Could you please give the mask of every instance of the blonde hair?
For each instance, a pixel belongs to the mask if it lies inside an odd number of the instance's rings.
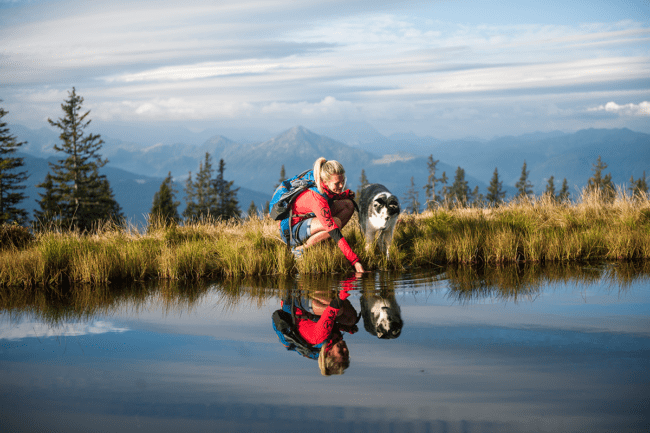
[[[343,374],[345,370],[349,367],[350,363],[349,358],[341,362],[329,356],[328,355],[328,349],[327,351],[328,342],[326,341],[321,348],[319,353],[318,362],[320,371],[323,376],[339,375]]]
[[[345,170],[341,164],[337,161],[333,160],[328,161],[323,157],[319,157],[314,164],[313,171],[315,182],[320,193],[324,193],[321,184],[322,181],[326,182],[329,181],[332,175],[340,175],[345,176]]]

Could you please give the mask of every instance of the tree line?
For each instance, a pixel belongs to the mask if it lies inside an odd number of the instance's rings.
[[[49,172],[38,187],[44,190],[37,202],[40,208],[34,211],[35,224],[42,226],[56,224],[62,227],[88,230],[100,222],[110,220],[121,223],[124,219],[120,205],[116,201],[108,180],[99,170],[109,161],[99,154],[103,141],[100,136],[86,131],[91,121],[88,117],[90,111],[82,112],[83,100],[73,87],[61,107],[64,115],[56,120],[48,119],[49,124],[60,131],[60,142],[53,147],[61,157],[54,162],[49,162]],[[233,187],[234,182],[224,179],[225,163],[221,158],[217,170],[212,167],[211,156],[207,152],[195,176],[190,171],[184,189],[187,204],[182,216],[187,222],[209,217],[227,219],[241,217],[237,196],[238,188]],[[459,165],[452,181],[444,171],[438,176],[437,161],[430,155],[427,162],[428,176],[424,189],[424,209],[433,209],[439,206],[497,206],[505,202],[506,193],[496,167],[485,195],[477,187],[471,189],[465,177],[465,171]],[[29,175],[24,169],[24,160],[14,154],[24,143],[12,136],[3,118],[9,113],[0,106],[0,224],[7,223],[25,225],[30,222],[27,212],[18,205],[27,198],[23,191]],[[179,201],[175,199],[176,193],[170,171],[154,196],[150,216],[152,221],[178,222],[182,219],[178,212]],[[612,200],[617,194],[610,174],[603,174],[607,166],[599,155],[586,189],[599,190],[605,200]],[[403,198],[403,209],[417,214],[422,208],[419,198],[419,191],[412,176],[409,189]],[[544,193],[560,202],[569,199],[569,190],[566,177],[556,192],[555,178],[551,176],[548,180]],[[521,175],[515,186],[517,190],[516,198],[533,196],[533,186],[529,180],[529,172],[524,159]],[[631,177],[629,189],[632,195],[648,192],[645,173],[638,180]],[[369,183],[364,170],[362,170],[358,190]],[[257,215],[257,208],[252,201],[247,214]],[[284,166],[282,166],[278,184],[286,178]]]
[[[424,209],[432,210],[438,207],[463,206],[474,206],[479,207],[498,206],[506,202],[506,192],[503,188],[503,183],[500,179],[498,170],[495,166],[493,174],[485,195],[480,192],[478,186],[471,190],[465,176],[465,170],[459,166],[456,171],[452,183],[444,170],[439,178],[437,174],[437,165],[440,160],[434,160],[433,155],[429,155],[427,163],[428,173],[427,183],[423,186],[425,199]],[[616,188],[612,181],[611,174],[602,174],[608,166],[599,158],[592,168],[593,174],[588,180],[587,190],[598,190],[605,201],[612,201],[616,195]],[[555,179],[552,175],[547,181],[544,194],[559,202],[569,200],[570,194],[567,179],[564,178],[559,190],[556,189]],[[403,198],[403,208],[410,213],[419,213],[422,208],[419,198],[419,191],[414,182],[414,177],[411,177],[410,186]],[[530,172],[524,159],[520,178],[515,185],[517,192],[513,198],[518,199],[533,196],[533,186],[529,179]],[[640,179],[630,178],[628,189],[632,196],[648,193],[645,171]],[[357,192],[357,196],[363,187],[369,183],[364,170],[362,169]]]
[[[78,95],[74,86],[61,106],[64,115],[56,120],[48,119],[48,123],[59,131],[60,142],[53,146],[60,158],[53,162],[48,162],[49,170],[43,182],[36,185],[45,192],[39,194],[38,209],[34,211],[34,225],[44,227],[55,225],[68,229],[88,230],[105,221],[111,220],[122,225],[125,219],[121,208],[116,201],[107,177],[98,170],[109,161],[99,154],[104,142],[99,135],[90,133],[86,130],[91,122],[88,111],[84,112],[82,108],[84,98]],[[207,152],[204,160],[201,164],[194,180],[190,171],[185,187],[187,206],[182,216],[187,220],[196,220],[207,217],[228,219],[240,216],[237,198],[238,188],[233,188],[233,181],[228,181],[224,178],[225,162],[220,160],[215,178],[210,156]],[[10,132],[3,118],[9,113],[0,107],[0,224],[28,225],[29,221],[28,213],[18,205],[26,199],[24,182],[30,177],[24,169],[24,159],[14,154],[26,142],[20,142]],[[180,203],[175,200],[175,192],[170,172],[154,195],[150,218],[154,221],[178,222],[180,218],[177,209]]]

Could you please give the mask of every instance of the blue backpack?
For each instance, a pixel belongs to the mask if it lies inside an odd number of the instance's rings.
[[[295,305],[293,300],[283,302],[283,308],[273,312],[272,317],[273,327],[280,341],[287,350],[295,351],[305,357],[316,360],[318,359],[321,347],[329,341],[328,340],[316,345],[312,345],[305,341],[299,333],[296,326],[297,320],[295,312]],[[319,317],[307,312],[303,312],[304,319],[317,321]]]
[[[290,245],[292,235],[290,229],[290,220],[292,216],[292,204],[299,195],[307,189],[311,189],[317,193],[328,199],[327,195],[320,193],[317,188],[312,170],[306,170],[300,174],[284,181],[277,187],[269,203],[269,213],[272,218],[277,221],[281,221],[281,230],[285,238],[288,245]]]

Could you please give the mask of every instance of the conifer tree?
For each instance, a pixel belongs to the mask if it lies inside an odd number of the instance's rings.
[[[258,211],[257,207],[254,202],[255,201],[251,201],[247,213],[249,218],[258,217]]]
[[[18,206],[26,197],[22,190],[26,188],[23,182],[27,181],[28,176],[26,171],[19,171],[24,165],[24,159],[12,155],[25,143],[17,141],[15,137],[10,134],[7,124],[2,119],[9,112],[0,107],[0,224],[14,222],[21,225],[27,222],[28,218],[27,212]]]
[[[554,176],[552,176],[547,180],[547,185],[544,193],[555,199],[556,197],[554,181]]]
[[[465,171],[460,167],[458,167],[455,174],[454,182],[451,186],[448,193],[449,199],[459,204],[463,205],[467,204],[470,195],[470,191],[468,183],[465,179]]]
[[[182,215],[189,220],[197,220],[211,216],[216,217],[215,211],[217,206],[216,192],[214,188],[212,176],[214,172],[212,167],[210,154],[206,152],[204,162],[200,162],[198,171],[195,182],[192,179],[192,175],[190,171],[185,187],[186,197],[186,208]]]
[[[479,190],[479,186],[477,185],[471,193],[471,198],[472,204],[476,207],[483,207],[485,204],[485,197]]]
[[[439,191],[439,196],[442,202],[447,202],[450,200],[449,195],[449,187],[447,187],[448,178],[445,171],[443,171],[442,176],[439,178],[439,182],[442,186]]]
[[[369,182],[366,176],[364,168],[363,170],[362,168],[359,183],[359,185],[356,192],[357,199],[360,195],[362,188],[370,183]]]
[[[280,177],[277,184],[275,185],[274,189],[276,189],[285,179],[286,181],[286,173],[284,165],[282,165],[281,168],[280,173]]]
[[[55,121],[48,119],[50,125],[61,130],[60,136],[61,143],[53,145],[55,150],[64,154],[64,158],[49,164],[51,171],[43,182],[37,186],[46,190],[44,194],[40,194],[40,211],[35,212],[36,217],[42,224],[53,220],[66,227],[88,230],[97,222],[110,219],[119,220],[123,218],[119,204],[116,202],[106,176],[99,173],[99,169],[109,161],[101,158],[99,152],[103,143],[99,135],[87,134],[85,130],[91,122],[87,117],[91,111],[82,113],[81,109],[84,99],[76,94],[74,86],[67,99],[61,106],[65,116]]]
[[[411,177],[411,186],[404,196],[404,201],[406,205],[405,211],[415,214],[419,213],[420,209],[419,196],[419,192],[415,186],[414,177]]]
[[[529,196],[533,194],[533,189],[532,191],[533,185],[528,181],[529,171],[527,171],[527,166],[526,161],[524,161],[520,178],[515,185],[518,191],[517,197],[525,197]]]
[[[215,215],[222,218],[227,219],[236,218],[240,217],[240,211],[237,196],[238,188],[232,189],[234,181],[226,181],[224,177],[225,163],[223,159],[220,159],[219,167],[217,171],[217,176],[214,182],[214,188],[216,196],[216,204]]]
[[[613,200],[615,193],[615,189],[612,180],[611,174],[603,175],[603,170],[607,168],[607,164],[601,161],[601,157],[599,154],[597,164],[593,164],[594,175],[588,180],[587,189],[593,191],[600,190],[605,201]]]
[[[636,180],[631,175],[630,181],[630,185],[629,189],[632,195],[634,196],[648,193],[648,186],[646,180],[646,175],[644,170],[642,177]]]
[[[173,185],[173,179],[170,171],[167,177],[162,181],[159,191],[155,193],[153,200],[150,216],[152,221],[158,221],[166,223],[177,223],[180,219],[177,209],[180,203],[179,201],[175,201],[175,195],[177,192]]]
[[[493,205],[498,205],[503,202],[506,192],[502,188],[502,181],[499,180],[498,169],[495,167],[494,173],[487,190],[488,192],[486,198],[489,203]]]
[[[568,183],[566,178],[564,178],[560,192],[558,193],[556,197],[559,202],[563,202],[569,198],[569,192]]]
[[[436,176],[436,166],[439,160],[433,160],[433,156],[430,155],[427,162],[428,172],[427,184],[423,187],[425,190],[425,195],[426,205],[427,209],[433,209],[438,199],[436,192],[436,184],[439,180]]]

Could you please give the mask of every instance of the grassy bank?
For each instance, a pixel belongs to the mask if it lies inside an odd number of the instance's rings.
[[[75,283],[103,284],[120,281],[204,279],[226,276],[348,272],[352,269],[339,250],[330,242],[308,249],[298,263],[279,239],[276,221],[253,218],[235,222],[208,221],[178,226],[157,226],[145,231],[108,225],[88,234],[54,230],[37,231],[31,240],[18,242],[4,241],[0,257],[0,285],[26,287]],[[389,260],[374,249],[366,252],[358,224],[355,219],[343,230],[344,235],[367,269],[396,269],[448,264],[480,263],[495,265],[516,262],[563,262],[605,259],[628,260],[650,258],[650,201],[649,197],[633,198],[620,193],[613,202],[605,202],[598,196],[583,194],[579,201],[561,204],[545,197],[511,203],[495,208],[460,208],[442,209],[417,215],[402,215],[398,224]]]

